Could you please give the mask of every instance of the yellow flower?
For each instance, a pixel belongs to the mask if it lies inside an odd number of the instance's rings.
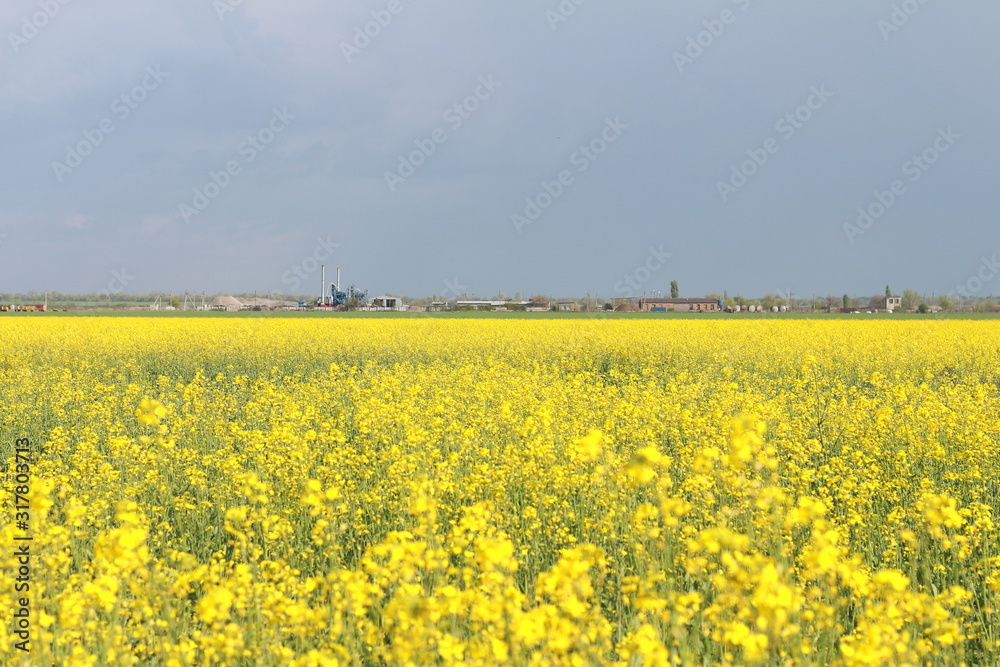
[[[212,624],[229,619],[232,606],[235,596],[229,589],[223,586],[216,585],[208,589],[197,605],[197,612],[202,621],[208,624]]]
[[[166,408],[154,399],[144,398],[140,403],[138,408],[135,413],[140,424],[146,426],[160,426],[160,420],[166,415]]]
[[[40,664],[285,665],[700,665],[1000,665],[1000,494],[998,356],[994,322],[949,319],[865,320],[631,318],[596,319],[380,318],[0,318],[0,421],[29,427],[43,418],[37,441],[18,438],[5,463],[8,513],[0,524],[9,604],[19,582],[30,584],[33,662]],[[12,624],[0,633],[0,664],[17,663]],[[16,580],[21,567],[31,570],[31,582]]]
[[[649,483],[657,474],[657,470],[658,466],[663,459],[662,454],[653,446],[648,446],[638,450],[633,457],[631,462],[626,471],[632,485],[635,486],[642,486]]]
[[[905,591],[910,586],[910,579],[897,570],[885,570],[878,572],[875,576],[876,583],[882,586],[887,590],[897,592]]]
[[[577,461],[584,463],[588,463],[598,459],[602,451],[603,435],[601,431],[592,429],[588,432],[587,436],[575,441],[571,449],[572,457]]]

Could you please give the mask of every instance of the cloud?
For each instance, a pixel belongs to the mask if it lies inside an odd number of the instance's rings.
[[[276,280],[328,233],[344,245],[336,261],[371,292],[430,294],[454,276],[481,292],[609,293],[649,247],[670,247],[674,271],[687,292],[769,293],[775,276],[796,292],[875,293],[888,265],[900,276],[891,282],[941,294],[948,286],[932,267],[945,264],[953,276],[1000,240],[990,212],[1000,91],[982,86],[1000,64],[989,28],[1000,18],[1000,6],[984,2],[962,11],[929,2],[886,42],[875,24],[892,9],[857,0],[834,4],[774,5],[741,0],[710,9],[696,3],[583,3],[554,32],[546,15],[558,2],[442,5],[408,0],[349,63],[340,47],[382,14],[389,0],[350,4],[307,1],[226,0],[233,9],[220,17],[209,0],[179,0],[169,3],[74,0],[20,50],[0,59],[0,123],[6,129],[0,166],[1,230],[37,259],[31,265],[5,266],[12,289],[72,288],[82,246],[111,268],[141,253],[158,270],[138,276],[129,288],[233,289]],[[842,225],[936,128],[951,126],[968,138],[921,181],[920,191],[885,215],[867,242],[842,248]],[[528,234],[513,235],[509,215],[561,171],[610,116],[629,122],[628,136],[567,187]],[[724,205],[714,185],[776,130],[775,123],[821,82],[837,92],[836,104],[822,110]],[[239,147],[284,105],[297,116],[189,225],[179,224],[177,208],[239,154]],[[112,104],[158,65],[170,76],[61,183],[50,165],[111,114]],[[440,126],[448,137],[396,192],[387,191],[384,174]],[[740,13],[681,74],[670,59],[729,6]],[[490,74],[504,85],[455,131],[442,116]],[[13,31],[37,8],[36,0],[10,0],[0,12],[0,27]],[[905,257],[877,239],[913,236]],[[214,252],[175,252],[214,243]]]

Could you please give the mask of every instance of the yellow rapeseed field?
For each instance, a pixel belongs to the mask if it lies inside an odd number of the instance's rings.
[[[990,321],[341,319],[21,318],[0,321],[0,450],[6,470],[2,492],[0,664],[67,665],[999,665],[1000,650],[1000,330]],[[30,607],[30,653],[20,649],[13,609]],[[30,544],[30,587],[18,589],[18,549]],[[14,450],[18,438],[29,438],[31,464],[19,469]],[[15,522],[15,507],[24,501],[30,526]],[[17,470],[30,470],[28,485],[15,484]]]

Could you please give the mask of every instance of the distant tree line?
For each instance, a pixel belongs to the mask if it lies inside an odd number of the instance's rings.
[[[152,292],[148,293],[96,292],[72,294],[52,291],[47,293],[32,290],[25,293],[0,293],[0,303],[23,305],[41,304],[47,302],[50,308],[92,307],[121,307],[150,305],[159,300],[160,306],[173,305],[180,308],[185,302],[185,293]],[[210,303],[215,297],[224,294],[246,298],[252,298],[256,295],[252,293],[239,293],[187,294],[188,306],[206,304]],[[270,298],[292,301],[312,302],[316,299],[316,295],[270,295],[266,293],[257,293],[257,298]]]
[[[47,302],[49,307],[55,309],[76,307],[119,308],[152,305],[158,301],[161,307],[169,305],[180,309],[185,301],[185,293],[150,292],[146,293],[107,292],[73,293],[29,291],[25,293],[0,293],[0,304],[33,305]],[[756,298],[740,296],[730,297],[727,292],[705,294],[705,298],[720,300],[725,308],[754,306],[766,309],[785,306],[796,311],[820,311],[885,310],[888,298],[896,296],[887,284],[885,293],[868,297],[836,296],[832,294],[822,298],[796,298],[791,295],[769,294]],[[997,312],[997,301],[992,295],[980,296],[922,295],[913,289],[905,289],[901,295],[898,310],[905,312],[928,312],[934,310],[949,312]],[[401,297],[407,303],[419,306],[429,306],[434,302],[454,302],[458,300],[508,300],[507,295],[501,292],[490,298],[470,293],[437,295],[420,298]],[[227,293],[244,298],[269,298],[298,302],[313,303],[316,295],[297,295],[258,293]],[[587,310],[609,309],[614,306],[608,300],[588,296],[566,299],[577,303],[580,308]],[[222,293],[186,294],[189,308],[206,305]],[[555,298],[541,294],[536,294],[527,299],[529,307],[555,307]],[[677,299],[680,291],[675,279],[669,283],[669,295]],[[519,291],[513,298],[514,302],[525,300]]]

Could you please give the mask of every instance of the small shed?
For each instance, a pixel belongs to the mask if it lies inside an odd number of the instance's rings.
[[[391,310],[395,311],[404,310],[403,300],[399,297],[387,295],[381,295],[371,299],[371,308],[378,310]]]

